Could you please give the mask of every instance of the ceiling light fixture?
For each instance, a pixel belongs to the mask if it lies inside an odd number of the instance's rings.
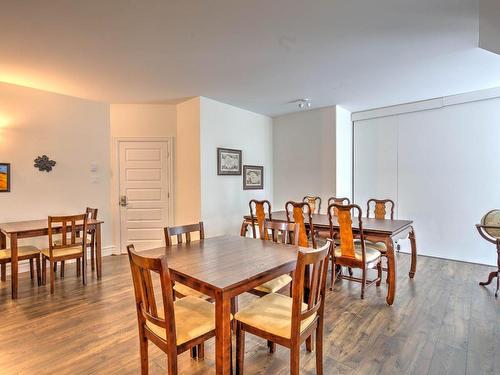
[[[311,106],[311,100],[307,98],[301,98],[299,99],[298,99],[288,102],[290,104],[298,104],[298,108],[301,109],[310,108]]]

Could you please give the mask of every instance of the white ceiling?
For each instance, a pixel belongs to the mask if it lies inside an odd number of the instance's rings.
[[[0,80],[107,102],[167,102],[179,98],[202,95],[257,112],[272,115],[296,111],[296,106],[286,102],[302,97],[312,98],[313,107],[337,104],[353,111],[500,86],[500,56],[478,48],[478,0],[260,0],[246,1],[224,0],[129,1],[123,0],[48,1],[30,0],[2,0],[0,7]]]

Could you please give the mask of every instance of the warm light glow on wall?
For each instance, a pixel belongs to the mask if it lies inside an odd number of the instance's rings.
[[[0,83],[5,83],[37,89],[62,94],[69,94],[74,89],[70,83],[63,80],[59,77],[46,72],[34,71],[30,69],[26,69],[16,68],[0,64]]]

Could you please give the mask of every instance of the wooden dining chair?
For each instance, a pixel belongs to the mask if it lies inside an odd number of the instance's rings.
[[[96,258],[95,229],[89,229],[87,235],[87,246],[90,251],[90,256],[91,270],[93,271],[95,270]],[[86,209],[87,219],[91,219],[96,220],[97,218],[98,208],[93,208],[87,207]],[[65,262],[61,261],[60,277],[64,277],[65,271]],[[80,232],[77,232],[77,242],[81,240]],[[54,272],[58,271],[57,270],[57,262],[54,263]],[[60,245],[62,242],[60,239],[55,241],[56,244]]]
[[[141,375],[148,374],[148,346],[149,340],[167,354],[167,366],[169,375],[174,375],[178,373],[178,367],[177,356],[187,350],[194,350],[201,344],[215,336],[215,309],[214,305],[202,299],[190,296],[180,299],[174,300],[172,284],[166,256],[159,258],[149,258],[141,256],[135,252],[133,245],[128,245],[127,248],[134,287],[140,346]],[[154,290],[152,272],[159,275],[159,279],[162,308],[158,306]]]
[[[200,223],[171,227],[165,227],[164,231],[166,246],[170,247],[175,245],[172,237],[176,236],[176,244],[182,244],[185,240],[185,243],[191,243],[191,235],[194,233],[198,233],[199,239],[202,240],[204,239],[204,229],[203,222],[198,222]],[[187,286],[177,282],[175,282],[173,288],[176,297],[182,298],[183,297],[190,296],[205,299],[210,299],[210,297]]]
[[[308,203],[310,207],[312,215],[313,214],[319,214],[321,211],[321,204],[322,202],[321,197],[317,196],[304,196],[303,198],[303,202]]]
[[[328,213],[331,235],[334,236],[334,210],[337,210],[337,218],[339,229],[339,236],[340,246],[334,245],[334,250],[331,258],[332,262],[331,291],[333,287],[336,277],[336,265],[361,269],[362,274],[361,278],[339,274],[341,278],[361,283],[361,298],[364,299],[365,288],[375,284],[380,285],[382,271],[381,258],[381,253],[376,249],[370,246],[365,242],[362,223],[362,209],[357,205],[353,204],[345,205],[333,203],[328,208]],[[352,211],[358,215],[353,218],[358,221],[359,235],[359,241],[355,241],[352,225],[353,217]],[[373,280],[367,280],[367,270],[377,268],[378,276]]]
[[[274,242],[280,242],[284,244],[292,244],[298,247],[299,241],[299,225],[294,223],[280,222],[274,222],[266,220],[261,231],[261,240],[271,240]],[[270,293],[276,293],[285,289],[292,281],[292,276],[285,274],[252,289],[248,292],[261,297]]]
[[[40,255],[40,251],[37,247],[33,246],[18,246],[18,261],[29,260],[30,268],[30,276],[33,281],[36,275],[37,285],[40,286],[41,284],[41,274]],[[0,249],[0,263],[1,273],[0,280],[4,283],[6,280],[6,265],[12,261],[11,256],[11,249]],[[36,265],[36,272],[35,274],[34,262]]]
[[[395,202],[390,199],[376,199],[372,198],[367,201],[367,210],[366,217],[369,218],[371,211],[371,207],[373,207],[374,218],[377,219],[382,219],[382,220],[387,218],[387,206],[389,206],[390,211],[389,219],[394,220],[394,212]]]
[[[330,197],[328,200],[328,206],[335,203],[339,204],[343,204],[343,205],[347,204],[351,204],[351,202],[349,198],[347,197],[339,197],[341,198],[335,197]],[[335,212],[336,214],[336,211]]]
[[[395,203],[390,199],[372,199],[367,200],[367,212],[366,217],[369,218],[371,217],[371,209],[373,206],[373,216],[375,219],[382,220],[387,219],[394,220],[394,211]],[[387,251],[387,245],[383,242],[375,242],[367,241],[370,245],[380,251],[385,258]],[[387,268],[383,268],[383,270],[387,271]],[[389,212],[386,211],[389,207]]]
[[[251,225],[253,234],[253,238],[257,238],[256,233],[257,235],[256,224],[258,225],[259,231],[259,235],[262,230],[264,223],[267,219],[272,221],[271,207],[271,203],[267,200],[257,200],[253,199],[249,201],[249,205],[251,221]]]
[[[289,223],[295,223],[299,225],[299,246],[306,247],[310,247],[317,248],[316,240],[313,222],[312,217],[312,211],[309,203],[305,202],[300,202],[288,201],[285,205],[286,216]],[[311,247],[308,238],[309,232],[311,235]],[[309,226],[309,228],[306,228],[306,219]]]
[[[331,250],[332,243],[329,239],[326,244],[319,249],[300,249],[298,253],[297,262],[294,274],[292,297],[272,293],[254,301],[247,307],[236,314],[235,318],[237,323],[236,336],[236,373],[239,375],[243,374],[245,345],[245,332],[252,334],[286,347],[290,349],[290,374],[299,375],[299,367],[300,347],[303,342],[308,340],[307,351],[313,351],[312,338],[314,333],[316,338],[316,374],[323,375],[323,331],[325,288],[328,265],[328,256]],[[306,303],[304,303],[304,293],[306,269],[309,265],[311,278],[308,286],[309,294]]]
[[[76,259],[76,266],[78,278],[82,273],[83,284],[86,284],[86,258],[87,236],[77,237],[77,234],[81,227],[82,233],[87,233],[87,213],[78,215],[62,216],[48,216],[48,230],[49,248],[42,250],[42,284],[46,285],[46,261],[49,260],[50,280],[50,293],[53,294],[55,285],[55,273],[53,271],[55,262],[60,262],[72,259]],[[61,242],[56,241],[60,236]],[[70,234],[69,238],[67,235],[68,231]],[[56,235],[59,232],[61,236]]]

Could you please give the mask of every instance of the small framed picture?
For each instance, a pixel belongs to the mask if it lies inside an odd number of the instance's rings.
[[[242,151],[240,150],[221,148],[217,148],[217,175],[242,175]]]
[[[10,192],[10,181],[11,177],[10,172],[10,164],[8,163],[0,163],[0,192]]]
[[[263,189],[264,180],[264,176],[263,172],[264,166],[256,166],[244,165],[243,168],[243,190],[259,189]]]

